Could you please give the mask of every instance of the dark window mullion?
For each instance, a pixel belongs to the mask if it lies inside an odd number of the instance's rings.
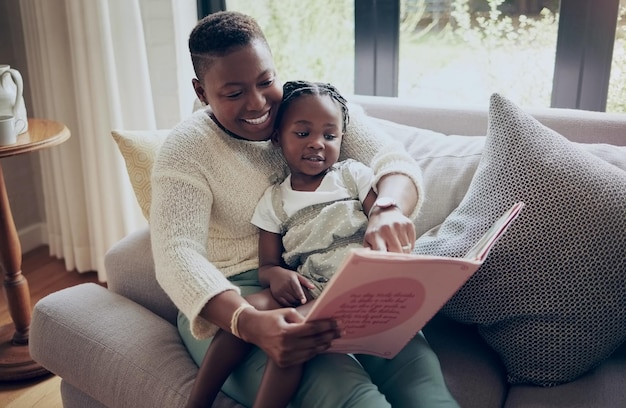
[[[215,12],[220,11],[226,10],[226,0],[197,0],[197,12],[199,20],[208,15]]]
[[[610,76],[616,33],[617,16],[619,9],[619,0],[609,0],[599,1],[595,0],[593,4],[593,10],[588,21],[588,40],[585,51],[584,73],[581,88],[580,109],[605,111],[609,88]]]
[[[605,111],[614,43],[619,0],[561,0],[560,14],[552,97],[552,107],[582,109],[600,111]]]
[[[364,95],[397,96],[398,82],[399,38],[399,27],[400,5],[399,0],[388,0],[384,1],[370,0],[355,0],[355,93]]]

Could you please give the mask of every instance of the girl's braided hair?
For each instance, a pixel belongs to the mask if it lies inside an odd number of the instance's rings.
[[[343,121],[342,132],[345,132],[349,121],[349,114],[346,100],[333,85],[327,83],[303,81],[289,81],[284,83],[283,88],[283,96],[275,121],[275,126],[278,127],[286,110],[292,101],[303,95],[328,95],[339,104],[341,108]]]

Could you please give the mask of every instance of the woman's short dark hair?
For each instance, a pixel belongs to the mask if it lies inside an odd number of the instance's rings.
[[[233,11],[222,11],[208,15],[199,21],[192,31],[189,37],[189,49],[196,77],[200,80],[215,57],[222,57],[235,50],[251,44],[255,41],[261,41],[267,45],[267,41],[258,23],[251,17],[242,13]]]
[[[284,83],[283,88],[283,98],[278,110],[275,122],[277,128],[280,124],[285,111],[292,101],[303,95],[328,95],[339,104],[342,111],[342,117],[343,121],[342,128],[342,132],[345,132],[349,121],[349,114],[346,100],[334,86],[328,83],[303,81],[289,81]]]

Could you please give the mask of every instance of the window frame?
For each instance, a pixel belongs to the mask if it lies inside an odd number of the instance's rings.
[[[398,97],[400,4],[399,0],[384,1],[368,0],[355,0],[355,94]]]
[[[619,0],[561,0],[552,94],[551,107],[581,109],[596,111],[606,111],[608,91],[619,7]],[[391,96],[396,97],[398,93],[399,33],[400,0],[355,0],[355,93],[366,95]],[[199,18],[213,12],[226,9],[226,0],[197,0]]]
[[[599,111],[606,111],[608,92],[619,8],[619,0],[560,0],[560,13],[551,106],[561,108],[569,108]]]

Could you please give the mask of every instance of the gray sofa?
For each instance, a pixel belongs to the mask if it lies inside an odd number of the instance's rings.
[[[78,285],[49,295],[36,304],[31,325],[30,348],[33,358],[49,370],[62,378],[61,388],[64,408],[103,407],[182,407],[191,388],[197,368],[183,346],[176,330],[176,309],[155,281],[148,229],[134,232],[117,243],[107,254],[105,262],[109,289],[93,284]],[[427,324],[424,333],[439,357],[447,384],[462,407],[488,408],[495,407],[626,407],[626,342],[617,348],[608,358],[573,381],[551,387],[522,384],[510,385],[507,381],[507,369],[500,356],[484,339],[475,325],[460,323],[441,313]],[[362,105],[371,116],[453,136],[441,144],[428,142],[428,149],[443,149],[436,162],[420,156],[425,153],[413,145],[412,137],[434,137],[430,131],[408,129],[383,120],[379,125],[396,134],[424,165],[425,195],[429,197],[417,226],[420,235],[442,222],[464,197],[479,161],[487,132],[487,108],[474,108],[423,106],[392,98],[358,96],[353,98]],[[542,123],[577,143],[602,143],[626,146],[626,116],[556,109],[529,109],[530,113]],[[626,151],[599,145],[588,149],[626,170]],[[216,406],[223,407],[240,406],[222,394]],[[449,176],[444,179],[440,173],[444,166]],[[454,144],[464,145],[451,153],[445,149],[455,149]]]

